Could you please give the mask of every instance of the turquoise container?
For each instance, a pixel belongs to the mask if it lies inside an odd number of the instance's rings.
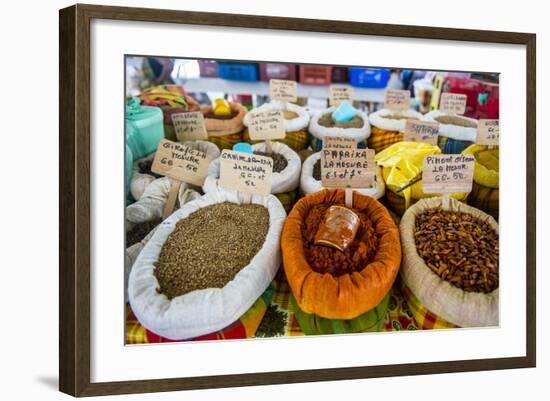
[[[131,148],[127,145],[126,144],[125,157],[125,197],[127,200],[130,195],[130,185],[133,172],[133,160],[134,162],[133,154]]]
[[[163,118],[163,114],[161,109],[157,107],[147,106],[141,106],[138,98],[132,98],[127,102],[126,109],[126,144],[130,149],[133,156],[134,160],[140,159],[155,151],[160,141],[164,137]]]

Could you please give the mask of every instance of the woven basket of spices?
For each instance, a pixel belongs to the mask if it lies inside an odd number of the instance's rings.
[[[317,113],[312,117],[309,125],[310,139],[310,145],[313,150],[317,152],[322,150],[324,137],[338,137],[355,139],[358,148],[365,148],[367,139],[371,133],[371,128],[369,124],[369,119],[366,113],[360,110],[355,110],[355,115],[352,120],[339,123],[335,122],[332,117],[332,113],[338,108],[331,107]]]
[[[279,199],[288,213],[294,204],[297,197],[297,190],[299,185],[301,168],[301,161],[299,155],[286,144],[278,142],[272,142],[272,154],[267,154],[265,143],[259,143],[252,146],[254,154],[273,158],[274,162],[272,177],[271,193]],[[220,175],[220,158],[214,160],[209,164],[208,175],[205,180],[203,187],[205,193],[218,189],[218,182]]]
[[[368,140],[368,147],[375,150],[376,153],[380,152],[395,143],[402,141],[406,123],[407,120],[420,121],[434,121],[426,117],[420,113],[413,110],[408,110],[401,112],[394,111],[387,109],[382,109],[369,115],[369,121],[371,125],[371,134]]]
[[[404,284],[427,310],[445,321],[460,327],[472,327],[495,326],[499,324],[499,289],[498,266],[499,244],[498,224],[490,215],[456,200],[451,198],[449,210],[441,210],[442,197],[421,200],[407,210],[400,223],[400,231],[403,250],[403,260],[401,274]]]
[[[253,196],[250,203],[244,203],[242,194],[231,191],[218,190],[211,192],[185,205],[160,224],[139,255],[130,273],[128,288],[128,296],[131,308],[139,322],[151,332],[168,339],[181,340],[196,337],[221,330],[237,320],[256,302],[272,281],[280,265],[280,236],[286,214],[280,202],[272,195],[265,197]]]
[[[229,105],[231,112],[227,115],[219,115],[215,114],[212,106],[201,107],[204,118],[209,141],[215,144],[221,149],[231,149],[235,144],[242,141],[242,133],[244,128],[243,121],[247,111],[245,107],[238,103],[234,102],[230,102]]]
[[[354,193],[352,212],[358,216],[360,225],[353,241],[344,251],[315,244],[315,235],[329,208],[335,205],[344,205],[345,191],[334,189],[309,194],[297,202],[285,223],[282,238],[283,265],[293,295],[299,308],[306,314],[314,314],[327,319],[347,320],[354,319],[376,308],[389,292],[398,272],[401,259],[401,249],[398,229],[384,206],[374,198]]]
[[[293,103],[283,103],[276,100],[266,103],[251,111],[265,112],[270,111],[280,110],[283,114],[286,137],[283,139],[273,140],[276,142],[284,143],[296,152],[299,152],[307,148],[309,140],[307,128],[310,121],[310,116],[306,109]],[[243,141],[254,144],[259,141],[252,141],[246,128],[243,135]],[[244,117],[244,125],[247,127],[249,125],[250,114]]]
[[[324,189],[321,179],[321,152],[317,152],[309,156],[304,162],[302,166],[302,170],[300,180],[300,189],[303,194],[307,194],[320,191]],[[364,195],[370,196],[376,199],[379,199],[384,196],[385,190],[385,186],[382,174],[382,170],[378,166],[377,171],[375,186],[374,188],[365,188],[353,189],[354,191]]]
[[[438,110],[435,110],[425,115],[440,123],[439,129],[438,144],[444,154],[457,154],[461,152],[476,141],[478,121],[474,119],[462,116],[452,115],[444,113]]]
[[[498,220],[499,216],[499,147],[497,146],[491,149],[487,146],[479,145],[472,145],[463,151],[464,154],[472,154],[475,158],[473,187],[468,197],[467,203],[489,214]]]

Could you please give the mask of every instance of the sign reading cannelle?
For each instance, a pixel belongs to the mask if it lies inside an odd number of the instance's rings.
[[[323,139],[323,149],[353,149],[357,148],[357,144],[355,138],[339,137],[325,136]]]
[[[410,103],[410,91],[406,90],[389,89],[385,91],[384,102],[384,108],[395,111],[405,111],[409,109]]]
[[[343,101],[347,101],[351,104],[353,104],[354,88],[348,85],[331,85],[329,88],[329,102],[330,106],[337,106]]]
[[[447,93],[442,93],[439,106],[439,110],[444,113],[458,115],[464,115],[466,108],[467,96],[464,94],[449,93],[445,92]]]
[[[473,155],[452,154],[454,155],[430,155],[425,157],[423,162],[422,179],[422,190],[426,193],[440,193],[447,194],[457,192],[470,192],[472,188],[472,184],[474,171],[474,163],[475,159]]]
[[[430,144],[437,145],[438,138],[439,132],[439,123],[435,122],[427,122],[411,120],[406,120],[405,128],[403,140],[413,142],[425,142]]]
[[[287,80],[271,79],[269,82],[270,96],[272,100],[276,100],[288,102],[295,102],[297,99],[297,81]]]
[[[373,188],[375,183],[375,177],[376,169],[374,157],[376,152],[372,149],[331,149],[324,148],[321,152],[321,179],[323,187],[332,188]]]
[[[151,171],[157,174],[169,177],[177,181],[181,181],[199,186],[202,186],[208,173],[208,165],[211,160],[206,153],[183,145],[179,143],[164,139],[159,142],[152,164]]]
[[[199,140],[206,140],[208,136],[205,125],[204,117],[201,111],[191,112],[175,113],[170,116],[172,120],[176,136],[178,141]]]
[[[248,128],[250,137],[253,140],[264,140],[281,139],[285,138],[286,134],[282,112],[278,110],[272,110],[270,111],[255,111],[250,113],[249,116]]]
[[[221,154],[220,159],[220,180],[219,185],[224,188],[230,189],[249,194],[255,194],[263,196],[269,195],[271,191],[271,185],[273,165],[273,158],[240,152],[225,149]]]
[[[499,145],[499,119],[479,119],[478,122],[476,143],[480,145],[497,146]]]

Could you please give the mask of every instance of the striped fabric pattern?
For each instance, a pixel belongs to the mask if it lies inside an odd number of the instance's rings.
[[[401,291],[411,313],[414,318],[417,327],[421,330],[437,329],[456,328],[457,326],[445,320],[429,311],[418,299],[406,285],[401,284]]]
[[[403,134],[398,131],[390,131],[371,126],[371,132],[370,136],[367,141],[369,149],[374,149],[376,153],[380,152],[391,145],[395,143],[403,141]]]
[[[457,154],[462,153],[462,151],[472,144],[472,142],[466,141],[457,140],[440,135],[438,137],[438,146],[442,151],[442,153],[447,154]]]
[[[467,203],[489,214],[493,217],[498,221],[499,217],[499,188],[490,188],[479,184],[474,181],[473,180],[472,189],[468,197]]]
[[[217,145],[220,150],[228,149],[231,150],[236,143],[243,142],[242,133],[233,134],[222,136],[215,136],[217,137],[212,136],[208,137],[208,141],[213,143]]]

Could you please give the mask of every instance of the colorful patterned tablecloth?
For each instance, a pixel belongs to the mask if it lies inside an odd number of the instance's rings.
[[[278,275],[266,291],[241,319],[221,331],[196,338],[192,341],[232,339],[240,339],[254,337],[283,336],[304,336],[296,319],[290,299],[291,291],[282,268]],[[416,330],[420,328],[416,323],[405,296],[407,289],[402,287],[398,280],[393,287],[383,329],[385,331]],[[173,341],[161,337],[145,329],[136,318],[128,304],[126,314],[126,344],[138,344],[168,342]],[[422,329],[438,328],[429,323],[433,320],[429,314],[424,320]]]

